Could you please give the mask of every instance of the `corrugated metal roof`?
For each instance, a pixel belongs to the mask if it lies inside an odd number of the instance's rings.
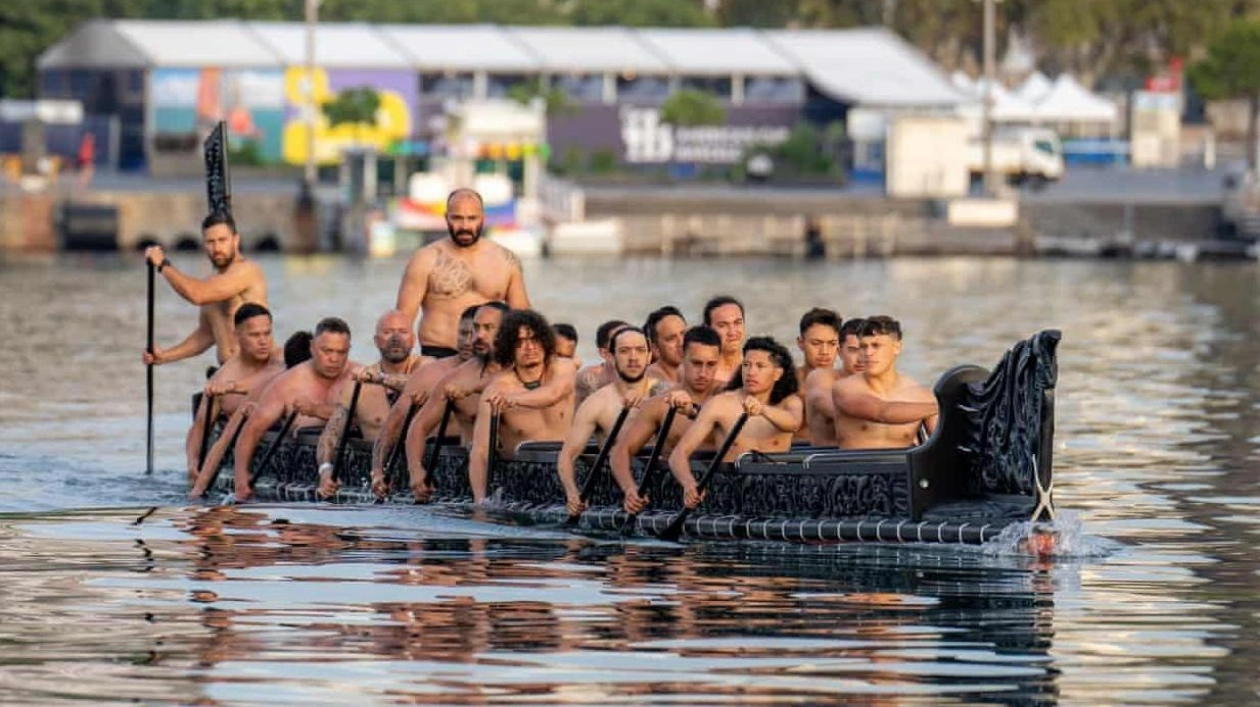
[[[672,69],[681,75],[729,75],[733,73],[757,75],[796,75],[800,72],[796,66],[750,29],[733,29],[722,31],[698,29],[637,29],[634,34],[665,60]]]
[[[391,69],[414,69],[413,62],[371,25],[359,23],[319,23],[315,36],[316,64],[326,68]],[[301,65],[305,63],[305,25],[301,23],[263,22],[245,22],[246,26],[266,45],[274,51],[285,65]]]
[[[439,70],[509,72],[529,73],[541,70],[542,62],[501,27],[493,25],[416,25],[384,24],[375,26],[379,32],[407,56],[415,67],[422,70]]]
[[[618,27],[510,27],[504,29],[539,58],[543,70],[557,72],[603,72],[670,73],[670,67],[627,29]]]
[[[72,33],[43,52],[37,59],[37,68],[41,70],[50,69],[89,67],[141,69],[151,65],[151,58],[116,30],[112,22],[105,20],[92,20],[81,25]]]
[[[152,66],[173,67],[219,67],[224,68],[247,67],[279,67],[281,63],[277,54],[262,43],[237,20],[179,21],[113,20],[112,27],[147,57]]]
[[[916,49],[897,36],[883,29],[857,29],[839,31],[793,30],[765,31],[762,35],[796,63],[818,90],[838,100],[872,106],[954,106],[966,101],[941,70]]]

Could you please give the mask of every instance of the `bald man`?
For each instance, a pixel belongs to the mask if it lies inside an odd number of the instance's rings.
[[[419,310],[422,314],[418,332],[422,355],[428,358],[445,358],[457,355],[459,319],[464,309],[491,301],[504,301],[513,309],[526,309],[530,307],[520,262],[513,252],[482,237],[484,228],[484,210],[481,195],[470,189],[458,189],[451,193],[446,202],[446,221],[450,238],[426,245],[415,252],[408,263],[398,293],[396,306],[411,323]]]
[[[375,363],[361,369],[354,374],[356,380],[360,382],[360,394],[356,405],[354,422],[366,441],[375,441],[395,400],[420,362],[420,357],[413,352],[414,340],[409,321],[399,310],[389,310],[378,319],[373,339],[381,358]],[[340,392],[338,403],[320,437],[316,456],[322,482],[331,480],[333,461],[343,433],[354,386],[346,385]]]

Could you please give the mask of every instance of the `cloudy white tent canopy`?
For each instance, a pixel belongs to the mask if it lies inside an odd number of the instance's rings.
[[[998,83],[994,83],[992,93],[993,106],[992,119],[998,122],[1030,122],[1036,119],[1036,108]],[[979,118],[983,112],[983,102],[987,81],[982,78],[972,83],[964,74],[960,77],[957,72],[953,78],[954,84],[972,100],[959,110],[965,116]],[[962,84],[962,80],[968,82],[969,86]]]
[[[1036,118],[1043,122],[1097,123],[1115,123],[1118,117],[1118,110],[1115,104],[1088,91],[1068,74],[1062,74],[1055,81],[1052,88],[1036,105]]]
[[[1039,71],[1033,73],[1015,90],[1015,94],[1024,100],[1030,103],[1035,104],[1045,97],[1053,87],[1052,81],[1044,74]]]

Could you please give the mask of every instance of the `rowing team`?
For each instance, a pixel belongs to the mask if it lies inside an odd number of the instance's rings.
[[[668,305],[650,313],[642,327],[619,321],[605,322],[595,334],[601,362],[581,369],[574,355],[578,335],[571,325],[551,325],[541,313],[493,302],[466,308],[459,321],[458,354],[431,361],[413,351],[415,339],[405,313],[392,309],[377,320],[374,341],[381,358],[369,366],[349,361],[351,329],[335,316],[319,321],[308,341],[299,333],[286,344],[284,363],[273,346],[271,314],[261,304],[245,303],[234,314],[238,351],[210,378],[186,442],[193,497],[203,495],[232,444],[237,500],[252,497],[250,467],[265,431],[286,417],[294,429],[321,427],[316,458],[320,496],[336,494],[335,464],[341,442],[354,426],[373,447],[370,484],[378,498],[389,494],[385,470],[396,445],[403,444],[411,490],[418,502],[428,501],[433,491],[422,452],[426,440],[440,428],[470,444],[468,475],[476,503],[486,500],[492,420],[497,419],[497,459],[509,459],[522,442],[563,442],[557,466],[572,515],[583,510],[574,464],[593,436],[610,449],[608,459],[628,512],[639,513],[649,500],[638,493],[630,458],[661,432],[670,467],[692,508],[703,498],[689,464],[695,451],[716,449],[742,418],[746,419],[724,461],[753,450],[768,453],[787,451],[794,440],[846,449],[901,448],[913,445],[921,429],[933,430],[938,408],[933,393],[896,370],[903,338],[899,323],[886,315],[843,321],[834,311],[814,308],[801,317],[797,342],[805,363],[796,367],[787,348],[768,336],[745,337],[744,305],[731,296],[719,296],[705,304],[701,325],[689,327],[679,309]],[[207,420],[228,418],[215,446],[206,450]]]

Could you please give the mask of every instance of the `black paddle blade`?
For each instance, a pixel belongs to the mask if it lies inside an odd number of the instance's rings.
[[[658,430],[654,443],[653,449],[645,465],[644,474],[637,488],[636,493],[648,487],[655,477],[658,460],[668,439],[668,435],[677,413],[678,408],[671,406],[667,411]],[[622,525],[622,533],[627,536],[633,532],[638,514],[628,514]]]
[[[231,215],[231,188],[228,167],[228,147],[225,121],[220,121],[207,137],[204,143],[204,155],[209,213]]]
[[[719,446],[713,459],[697,483],[697,489],[701,494],[705,491],[713,476],[734,443],[750,416],[745,412],[739,416],[726,437]],[[672,542],[678,540],[682,533],[687,519],[692,509],[684,506],[675,517],[671,523],[657,538]]]
[[[147,420],[146,443],[146,474],[152,475],[154,467],[154,422],[153,418],[154,400],[154,366],[150,363],[146,368]],[[147,265],[147,338],[146,349],[150,354],[154,351],[155,297],[155,286],[156,268],[150,261]]]

